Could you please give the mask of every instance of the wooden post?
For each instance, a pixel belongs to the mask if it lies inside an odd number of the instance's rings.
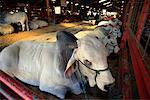
[[[31,20],[32,19],[31,16],[32,18],[31,13],[31,9],[32,9],[30,4],[27,5],[28,13],[28,19]]]
[[[49,0],[45,0],[46,4],[47,14],[48,22],[50,22],[50,11]]]

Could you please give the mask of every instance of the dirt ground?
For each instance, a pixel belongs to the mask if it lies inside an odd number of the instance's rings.
[[[80,34],[76,34],[77,32],[85,30],[93,30],[96,26],[82,22],[77,22],[75,23],[63,23],[55,25],[49,25],[48,27],[44,27],[41,29],[32,30],[23,32],[9,34],[9,35],[0,36],[0,47],[4,47],[13,43],[17,41],[23,41],[30,40],[39,41],[52,42],[56,41],[56,32],[60,31],[61,30],[65,30],[71,32],[77,36],[77,38],[80,38],[85,35],[84,33],[80,32]],[[97,87],[91,88],[88,85],[87,88],[87,92],[89,99],[98,99],[96,100],[103,99],[108,99],[108,95],[99,90],[98,89]],[[44,97],[44,99],[46,99],[57,100],[58,98],[50,94],[45,92],[41,92],[38,88],[39,87],[34,87],[30,85],[26,84],[25,85],[27,86],[35,92]],[[118,59],[110,59],[112,60],[108,60],[109,64],[109,67],[113,68],[113,72],[114,76],[116,77],[118,76],[115,76],[117,71],[114,71],[118,69]],[[67,92],[66,99],[77,99],[77,100],[81,99],[85,99],[84,96],[84,94],[79,95],[75,95]]]

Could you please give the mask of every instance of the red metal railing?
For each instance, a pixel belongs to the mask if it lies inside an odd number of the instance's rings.
[[[129,69],[128,57],[127,48],[125,48],[121,50],[120,53],[121,58],[119,63],[120,69],[119,68],[118,83],[118,87],[122,90],[123,96],[123,100],[131,99],[132,97],[131,81],[131,79],[130,75],[131,77]]]
[[[121,49],[124,49],[125,48],[126,40],[129,46],[129,50],[131,55],[131,58],[133,66],[134,73],[137,85],[137,87],[140,99],[149,99],[150,97],[150,84],[149,86],[150,80],[149,73],[148,68],[147,70],[145,63],[143,58],[142,60],[142,55],[140,53],[137,42],[135,41],[140,40],[142,32],[142,30],[144,26],[146,18],[147,18],[150,5],[150,4],[149,0],[143,0],[144,2],[143,1],[142,11],[140,15],[140,19],[138,23],[138,27],[136,35],[134,36],[130,27],[130,20],[132,16],[133,6],[134,3],[139,3],[134,1],[137,1],[135,0],[130,0],[129,2],[131,5],[129,13],[128,20],[125,24],[125,32],[124,32],[121,44]],[[136,37],[137,35],[137,39]]]
[[[16,80],[12,78],[8,75],[2,71],[0,71],[0,82],[4,83],[4,84],[8,86],[6,87],[8,87],[17,94],[21,97],[26,100],[41,99],[42,99],[42,97],[36,94],[28,88],[26,87],[22,84]],[[3,91],[2,95],[4,93]],[[8,97],[7,99],[9,99]]]

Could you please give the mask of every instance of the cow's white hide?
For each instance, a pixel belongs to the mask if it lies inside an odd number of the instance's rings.
[[[14,28],[9,24],[0,24],[0,32],[2,35],[11,34],[14,30]]]
[[[104,28],[100,27],[102,28],[97,28],[93,31],[81,31],[76,34],[76,36],[81,38],[86,35],[88,34],[89,35],[97,37],[100,41],[102,41],[106,48],[108,52],[108,57],[112,52],[117,53],[118,53],[118,52],[120,49],[117,42],[116,35],[114,36],[112,33],[111,35],[108,33],[111,33],[111,30],[105,30],[105,28]]]
[[[48,24],[46,21],[42,20],[37,20],[35,19],[31,21],[30,20],[29,25],[30,29],[36,29],[41,28],[49,25]]]
[[[34,21],[40,28],[43,27],[48,26],[48,23],[46,21],[42,20],[38,20]]]
[[[13,14],[8,13],[6,14],[4,19],[6,23],[10,24],[13,23],[21,23],[22,29],[22,31],[25,31],[25,26],[28,32],[29,31],[28,22],[28,17],[26,13],[24,12],[17,12]]]
[[[98,24],[98,26],[104,25],[108,25],[114,23],[110,20],[108,21],[100,21]]]
[[[74,83],[71,79],[67,79],[62,72],[63,71],[60,71],[58,67],[60,67],[59,65],[60,59],[59,50],[56,43],[43,43],[30,41],[27,41],[23,42],[18,42],[5,48],[0,54],[0,69],[8,73],[9,75],[17,77],[19,79],[24,82],[35,86],[39,86],[40,90],[48,92],[60,98],[64,98],[66,92],[68,87],[73,93],[77,94],[81,93],[81,90],[77,81],[75,82]]]
[[[117,37],[121,37],[121,34],[123,33],[121,33],[119,28],[116,26],[117,27],[109,25],[108,26],[104,26],[99,28],[100,27],[96,28],[101,30],[102,28],[110,32],[107,33],[110,34],[111,34],[117,38]]]
[[[110,25],[117,26],[119,25],[120,27],[122,24],[122,23],[118,18],[114,18],[116,19],[105,21],[100,21],[98,24],[98,26],[107,25],[112,24]]]
[[[107,60],[107,56],[108,54],[104,45],[100,40],[94,37],[96,36],[90,36],[88,35],[83,38],[81,38],[78,42],[78,48],[74,50],[74,51],[67,65],[65,72],[67,75],[71,75],[76,69],[77,68],[73,66],[74,62],[80,60],[82,63],[79,62],[79,68],[82,74],[86,76],[87,76],[89,83],[90,86],[93,87],[97,84],[98,87],[103,91],[108,91],[106,90],[105,90],[104,86],[113,83],[115,81],[111,74],[110,70],[108,70],[101,72],[96,76],[96,72],[90,69],[99,70],[102,70],[107,68],[108,67]],[[90,65],[86,63],[86,61],[91,62],[91,64]],[[88,67],[92,68],[91,69],[87,68]],[[82,64],[83,62],[84,64],[84,65]],[[86,64],[87,67],[85,67]],[[95,79],[96,77],[96,81]]]
[[[91,66],[87,66],[89,67],[96,70],[102,70],[107,68],[108,67],[107,60],[107,52],[105,46],[96,38],[92,36],[86,36],[76,41],[78,42],[77,43],[77,48],[75,49],[74,50],[72,55],[68,62],[65,72],[65,75],[61,72],[59,67],[61,67],[59,63],[59,62],[63,60],[58,58],[60,58],[57,42],[51,43],[42,43],[30,41],[30,42],[26,41],[22,42],[18,42],[5,48],[0,54],[0,69],[8,73],[9,75],[14,76],[23,81],[27,83],[32,85],[39,86],[40,90],[48,92],[53,94],[63,99],[68,87],[73,93],[77,94],[81,93],[81,90],[77,81],[73,82],[70,78],[68,79],[64,76],[69,76],[74,72],[76,71],[77,66],[74,67],[74,63],[79,60],[86,64],[84,61],[87,60],[91,62],[92,64]],[[95,79],[96,72],[93,71],[87,68],[80,63],[79,62],[79,67],[81,71],[81,73],[88,77],[89,83],[92,88],[96,83],[100,90],[106,91],[104,88],[105,85],[111,84],[115,81],[111,74],[110,70],[109,69],[105,71],[104,71],[97,75],[96,80]],[[71,47],[75,47],[73,46],[68,46]]]
[[[29,28],[32,29],[38,29],[39,26],[37,26],[39,25],[33,22],[34,21],[29,21]]]
[[[116,22],[116,24],[120,25],[121,27],[122,23],[118,18],[116,18],[112,21],[115,22]]]
[[[108,30],[105,29],[105,27],[99,27],[101,28],[96,28],[93,33],[97,34],[95,35],[99,37],[97,38],[100,38],[100,40],[102,40],[106,48],[107,48],[108,54],[109,55],[114,52],[114,53],[118,53],[118,52],[120,49],[117,41],[117,37],[121,36],[120,35],[120,31],[115,28],[111,28]]]

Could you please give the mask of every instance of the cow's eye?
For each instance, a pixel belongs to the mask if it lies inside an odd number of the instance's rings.
[[[89,67],[92,65],[92,62],[88,61],[89,60],[84,60],[84,64]]]

